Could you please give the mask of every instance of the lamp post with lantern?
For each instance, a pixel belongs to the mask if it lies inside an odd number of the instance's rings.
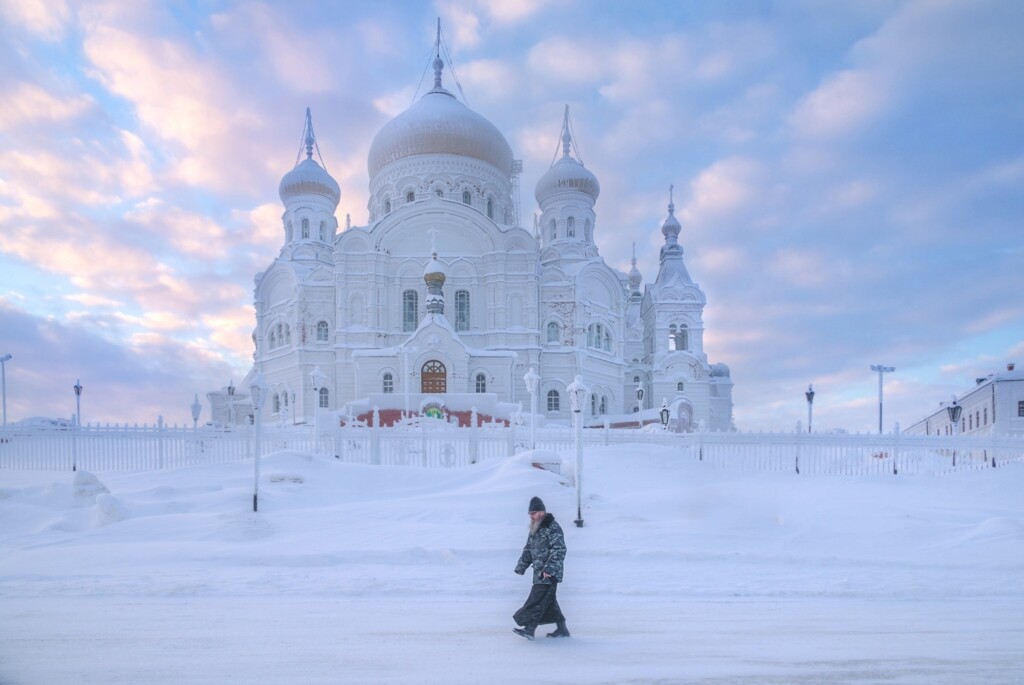
[[[528,392],[531,398],[530,442],[530,446],[531,450],[536,450],[535,429],[537,410],[537,394],[540,377],[532,366],[531,366],[524,376],[524,380]]]
[[[809,385],[805,395],[808,407],[808,433],[812,433],[812,407],[815,394],[813,389],[813,385]]]
[[[228,394],[228,419],[229,425],[233,428],[235,424],[234,415],[234,401],[235,387],[233,384],[233,380],[230,380],[227,388]]]
[[[946,407],[949,420],[952,424],[953,428],[953,437],[957,436],[959,432],[959,426],[962,410],[962,406],[958,405],[956,397],[954,394],[952,403]],[[956,451],[954,447],[952,461],[952,466],[956,468]]]
[[[638,429],[642,429],[643,425],[642,418],[642,414],[644,406],[643,404],[643,400],[645,392],[641,380],[638,384],[635,391],[638,403]]]
[[[883,374],[896,371],[894,367],[879,365],[871,365],[870,368],[873,371],[878,373],[879,378],[878,382],[879,394],[879,434],[882,434],[883,430]]]
[[[663,429],[667,431],[668,422],[670,417],[670,411],[667,404],[667,398],[663,398],[662,405],[659,414]]]
[[[266,392],[265,380],[258,370],[251,382],[250,389],[252,402],[254,410],[254,488],[253,499],[253,512],[258,512],[258,492],[261,454],[262,408]]]
[[[191,413],[193,420],[193,427],[194,433],[197,429],[198,420],[201,414],[202,406],[198,399],[198,395],[196,392],[193,403],[192,402],[190,406]]]
[[[576,375],[574,381],[567,387],[574,423],[575,447],[576,462],[575,469],[577,512],[575,523],[577,527],[583,527],[584,523],[581,505],[581,493],[582,449],[581,445],[582,435],[582,411],[590,391],[584,383],[580,375]]]

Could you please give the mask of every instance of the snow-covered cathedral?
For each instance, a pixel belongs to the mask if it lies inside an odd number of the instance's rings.
[[[247,384],[258,370],[268,386],[262,420],[286,423],[311,421],[318,407],[352,417],[390,410],[415,415],[475,415],[507,420],[520,408],[529,412],[532,400],[524,377],[531,368],[540,376],[535,399],[538,411],[548,422],[565,423],[572,417],[567,388],[577,374],[592,391],[584,410],[587,422],[637,426],[637,415],[654,422],[663,404],[671,409],[671,429],[732,430],[732,382],[725,364],[709,364],[703,349],[705,294],[687,272],[670,194],[657,279],[642,290],[635,257],[628,275],[608,266],[597,251],[599,180],[583,166],[571,134],[568,107],[562,122],[561,156],[536,184],[535,195],[539,210],[529,231],[520,222],[518,176],[522,165],[499,130],[443,86],[444,61],[437,50],[433,88],[381,129],[370,146],[368,224],[339,227],[335,212],[340,199],[340,187],[313,155],[319,149],[307,109],[304,159],[284,176],[279,186],[284,244],[277,259],[255,278],[254,367],[237,391],[233,386],[209,394],[215,420],[240,422],[252,417]]]

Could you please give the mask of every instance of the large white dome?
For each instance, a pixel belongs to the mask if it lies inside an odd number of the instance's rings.
[[[574,191],[582,193],[590,197],[595,202],[600,192],[600,186],[596,176],[571,156],[565,155],[548,170],[537,183],[535,190],[535,197],[539,205],[543,206],[547,200],[556,195],[569,191]]]
[[[279,195],[283,203],[287,206],[294,199],[311,195],[325,198],[336,208],[340,200],[340,187],[333,177],[316,162],[311,158],[307,158],[297,165],[282,178],[279,187]]]
[[[384,166],[401,159],[418,155],[439,154],[459,155],[483,161],[495,167],[504,175],[511,175],[513,167],[513,153],[505,138],[493,124],[461,103],[444,88],[435,87],[407,110],[387,123],[374,138],[368,157],[368,170],[372,179]]]

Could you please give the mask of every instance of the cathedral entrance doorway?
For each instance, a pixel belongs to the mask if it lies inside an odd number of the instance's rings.
[[[430,360],[425,363],[421,369],[421,392],[425,394],[441,394],[446,393],[446,368],[440,361],[434,360]]]

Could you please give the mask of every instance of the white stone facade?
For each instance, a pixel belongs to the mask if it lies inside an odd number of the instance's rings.
[[[531,366],[539,373],[538,408],[547,421],[568,422],[571,414],[566,388],[578,373],[593,392],[586,420],[635,424],[639,408],[650,422],[666,400],[676,429],[732,430],[732,383],[725,365],[709,365],[703,350],[704,294],[686,273],[671,204],[659,276],[642,294],[635,264],[629,275],[610,268],[596,247],[598,180],[573,156],[567,109],[563,126],[563,154],[536,186],[539,211],[531,231],[519,226],[514,177],[520,167],[501,132],[442,87],[440,59],[435,61],[435,87],[381,130],[370,149],[368,223],[339,229],[334,213],[340,197],[337,184],[312,157],[316,143],[307,111],[307,157],[281,181],[283,248],[272,264],[255,278],[255,365],[269,385],[264,421],[309,422],[317,407],[354,414],[393,398],[391,406],[418,412],[426,402],[489,408],[502,419],[520,404],[529,411],[530,399],[523,377]],[[242,420],[251,413],[245,379],[230,402],[225,391],[209,393],[216,421]],[[646,389],[642,408],[637,406],[637,384]]]
[[[1016,370],[1015,364],[1008,364],[1007,370],[976,379],[975,386],[955,399],[960,408],[959,425],[952,425],[947,407],[952,403],[942,402],[936,411],[907,428],[904,432],[908,434],[941,435],[965,434],[970,435],[1011,435],[1024,436],[1024,371]]]

